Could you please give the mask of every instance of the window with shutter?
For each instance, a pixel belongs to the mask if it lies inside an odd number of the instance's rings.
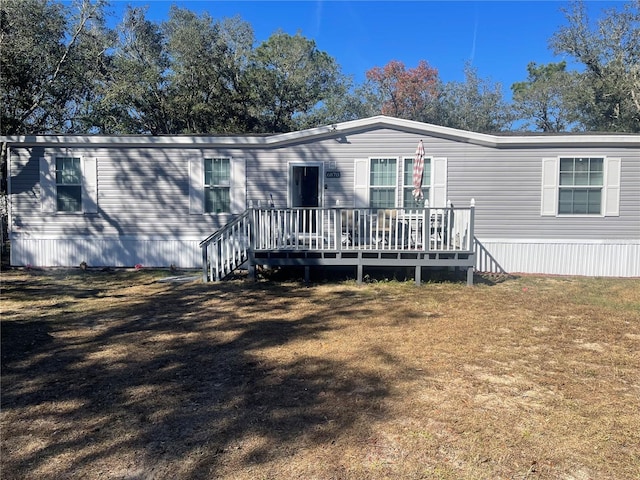
[[[620,158],[592,157],[557,157],[542,159],[542,181],[541,214],[545,216],[561,216],[565,215],[578,216],[619,216],[619,206]]]
[[[95,158],[89,158],[62,156],[52,156],[40,158],[40,193],[42,210],[49,213],[62,212],[72,212],[97,213],[97,162]]]
[[[240,214],[246,209],[246,189],[245,160],[241,158],[214,157],[210,158],[192,159],[189,163],[189,210],[191,214],[214,213],[212,214],[227,213]]]

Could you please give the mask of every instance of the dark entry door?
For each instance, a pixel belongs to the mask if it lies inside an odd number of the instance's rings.
[[[292,166],[291,175],[291,199],[293,208],[314,208],[319,207],[320,181],[320,167],[316,166]],[[297,228],[303,232],[316,232],[317,210],[304,211],[297,217],[299,224]]]
[[[319,207],[319,197],[320,189],[319,185],[320,175],[320,168],[317,166],[292,166],[291,193],[292,207]]]

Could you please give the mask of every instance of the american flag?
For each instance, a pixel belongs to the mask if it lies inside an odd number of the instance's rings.
[[[422,185],[423,174],[424,164],[424,148],[422,140],[420,140],[415,154],[413,173],[413,183],[414,189],[412,193],[415,200],[419,201],[423,198]]]

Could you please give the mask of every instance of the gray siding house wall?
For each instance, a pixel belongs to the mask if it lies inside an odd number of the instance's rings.
[[[201,262],[200,242],[246,208],[272,205],[278,208],[298,206],[341,207],[368,207],[373,190],[371,167],[376,162],[389,162],[395,171],[393,190],[395,207],[402,207],[410,173],[405,173],[405,160],[409,169],[420,139],[425,147],[425,191],[431,207],[466,206],[475,199],[475,233],[478,271],[608,276],[640,276],[640,135],[561,135],[491,136],[381,116],[297,132],[268,136],[35,136],[0,138],[9,144],[9,177],[11,265],[56,266],[78,266],[82,261],[91,266],[170,266],[198,268]],[[592,159],[592,185],[586,187],[577,181],[578,196],[593,185],[598,193],[590,201],[591,214],[557,212],[568,176],[585,174],[565,171],[572,158],[581,163]],[[225,213],[206,213],[204,159],[226,159],[229,177],[223,182],[230,198]],[[59,194],[64,188],[55,163],[66,158],[80,159],[82,192],[75,212],[60,211]],[[309,205],[308,182],[312,178],[314,199]]]

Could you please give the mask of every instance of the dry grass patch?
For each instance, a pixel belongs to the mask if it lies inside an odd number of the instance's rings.
[[[613,479],[640,478],[640,281],[631,280],[524,277],[469,288],[457,283],[414,284],[393,282],[357,286],[349,282],[307,287],[294,283],[158,284],[158,272],[10,272],[3,273],[2,316],[2,478],[207,479],[398,479]]]

